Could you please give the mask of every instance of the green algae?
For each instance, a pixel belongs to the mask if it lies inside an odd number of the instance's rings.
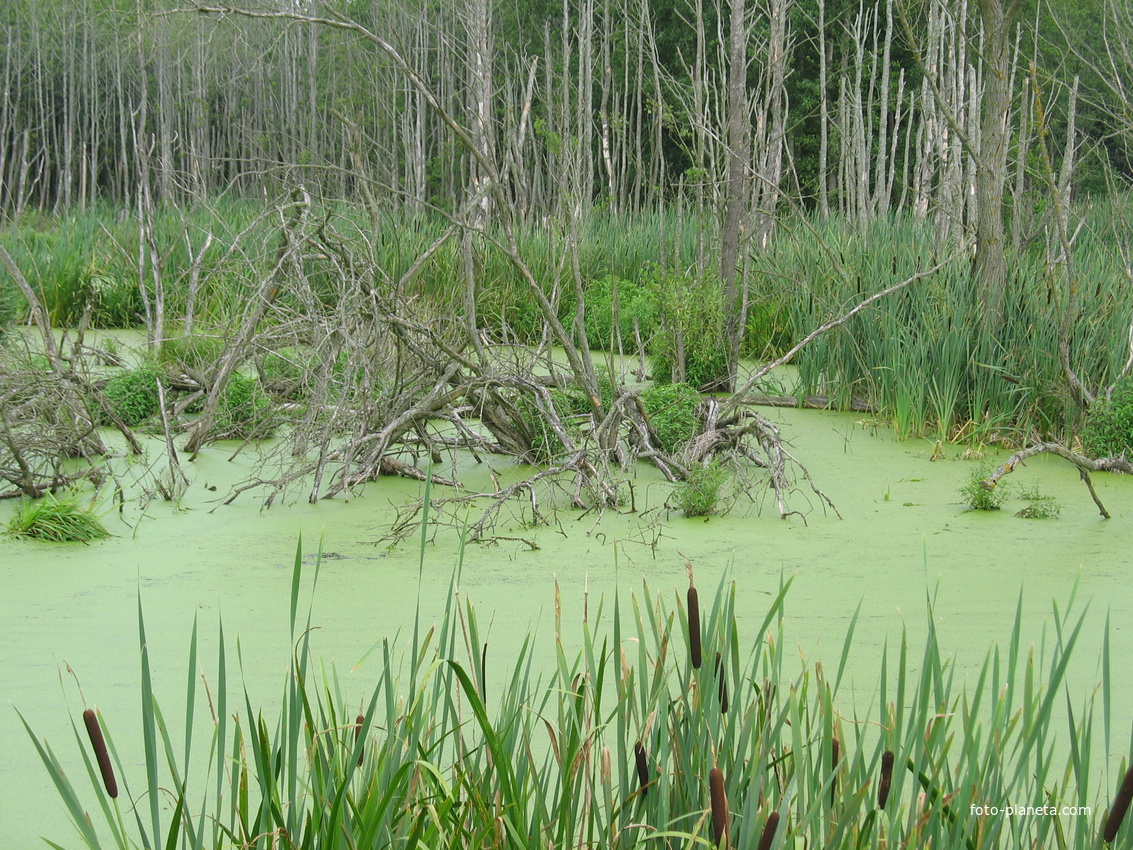
[[[926,632],[926,597],[933,596],[934,627],[962,672],[978,667],[991,641],[1007,641],[1021,592],[1023,637],[1039,635],[1049,617],[1051,596],[1064,600],[1077,580],[1079,598],[1093,604],[1068,682],[1077,695],[1092,687],[1106,612],[1112,617],[1111,654],[1132,652],[1133,591],[1124,576],[1133,547],[1133,480],[1097,475],[1095,485],[1114,518],[1102,521],[1071,466],[1055,458],[1037,457],[1011,476],[1056,498],[1063,507],[1061,518],[1040,524],[1013,518],[1014,502],[992,515],[966,511],[957,493],[975,465],[953,447],[935,462],[932,442],[894,442],[887,432],[848,414],[767,410],[843,515],[839,520],[802,488],[794,496],[803,515],[780,521],[767,493],[727,517],[688,519],[662,509],[672,487],[643,468],[636,485],[637,514],[595,516],[565,511],[558,527],[515,529],[515,539],[465,549],[460,594],[475,601],[490,650],[490,687],[501,688],[519,645],[530,631],[552,659],[553,583],[560,585],[563,620],[577,621],[597,610],[598,600],[640,588],[643,576],[656,592],[684,593],[686,560],[693,562],[700,586],[713,587],[725,573],[736,580],[738,628],[751,641],[783,576],[796,576],[786,607],[785,633],[805,657],[836,667],[854,610],[861,605],[846,676],[873,694],[883,645],[894,646],[905,626],[914,647]],[[15,540],[0,542],[1,611],[7,628],[0,655],[4,692],[41,733],[68,728],[61,665],[73,668],[87,697],[113,725],[119,746],[139,730],[135,616],[139,589],[144,603],[156,691],[184,686],[184,651],[195,616],[207,636],[223,614],[226,632],[238,635],[252,705],[271,698],[291,656],[286,623],[291,555],[300,530],[312,555],[322,528],[325,557],[314,609],[313,651],[338,669],[344,691],[362,694],[372,677],[374,642],[411,629],[420,579],[424,622],[440,617],[460,546],[457,529],[439,529],[426,549],[422,573],[412,543],[393,549],[377,544],[398,506],[420,496],[421,484],[395,479],[377,481],[351,500],[261,508],[252,500],[218,504],[231,485],[258,471],[256,455],[245,451],[230,462],[231,447],[209,446],[189,469],[193,481],[181,502],[133,506],[105,516],[114,538],[72,550]],[[0,743],[11,756],[0,768],[5,813],[10,848],[40,846],[36,836],[63,837],[71,829],[14,711],[0,725]],[[1112,694],[1114,717],[1133,715],[1133,686],[1117,680]],[[456,471],[472,486],[487,473],[465,458]],[[202,658],[215,650],[202,638]],[[12,507],[0,504],[0,523]]]

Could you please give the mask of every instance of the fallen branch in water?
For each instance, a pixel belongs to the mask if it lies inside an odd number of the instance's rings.
[[[981,482],[983,489],[992,490],[1004,476],[1014,471],[1016,467],[1028,458],[1043,453],[1054,454],[1071,462],[1076,466],[1102,516],[1107,519],[1111,517],[1100,500],[1089,476],[1090,472],[1108,472],[1133,473],[1133,464],[1123,456],[1095,459],[1076,452],[1059,443],[1046,442],[1039,443],[1015,453],[1003,464],[998,467],[988,478]]]

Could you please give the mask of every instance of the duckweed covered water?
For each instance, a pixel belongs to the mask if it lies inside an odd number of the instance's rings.
[[[992,641],[1007,642],[1021,591],[1024,640],[1038,640],[1055,599],[1063,605],[1075,585],[1092,612],[1069,683],[1077,696],[1096,683],[1101,630],[1109,612],[1113,658],[1133,654],[1133,590],[1125,577],[1133,557],[1133,479],[1095,475],[1095,485],[1114,518],[1102,521],[1072,466],[1057,459],[1037,458],[1007,480],[1055,496],[1063,507],[1059,520],[1017,520],[1018,498],[996,513],[966,512],[957,492],[975,468],[956,447],[934,462],[929,442],[899,443],[853,414],[768,410],[844,518],[825,513],[804,484],[790,504],[805,515],[780,521],[768,494],[761,516],[739,504],[731,517],[692,520],[659,511],[670,486],[643,468],[636,487],[638,515],[561,515],[561,526],[501,532],[538,543],[535,552],[519,539],[466,549],[459,591],[476,604],[482,631],[488,631],[490,679],[501,688],[521,640],[533,628],[550,664],[554,578],[560,583],[566,636],[587,610],[594,618],[600,599],[641,591],[642,582],[671,599],[687,587],[685,562],[692,561],[700,588],[712,588],[725,575],[737,581],[741,628],[756,629],[783,576],[796,576],[788,598],[786,633],[808,660],[836,666],[854,609],[861,603],[845,692],[874,695],[883,644],[896,645],[905,626],[913,648],[923,639],[930,596],[940,638],[963,672],[977,669]],[[87,702],[101,710],[126,764],[141,764],[138,697],[137,596],[142,595],[158,697],[174,708],[183,696],[188,642],[194,616],[200,621],[200,667],[214,671],[216,624],[222,615],[229,642],[239,633],[243,673],[252,705],[271,711],[290,652],[287,617],[292,558],[299,533],[310,558],[322,543],[324,558],[314,605],[314,651],[337,670],[346,694],[359,698],[371,686],[376,658],[366,653],[381,637],[410,634],[417,598],[419,554],[413,537],[394,549],[378,543],[397,506],[421,494],[417,482],[382,480],[353,500],[277,506],[263,512],[249,495],[229,506],[216,506],[228,487],[255,469],[257,459],[246,451],[230,462],[231,447],[213,445],[191,467],[194,483],[179,506],[158,502],[105,516],[114,539],[89,545],[56,546],[0,538],[0,607],[5,633],[0,646],[0,680],[9,703],[19,708],[77,778],[83,771],[68,724],[83,708],[67,666],[74,671]],[[53,788],[13,709],[0,720],[0,816],[6,848],[42,847],[41,835],[67,845],[72,832]],[[457,531],[442,528],[428,547],[421,576],[421,616],[428,623],[440,614],[460,548]],[[1116,729],[1110,761],[1127,750],[1123,718],[1133,717],[1133,685],[1117,676],[1112,709]],[[484,474],[470,461],[458,471],[469,484]],[[0,523],[13,507],[0,504]]]

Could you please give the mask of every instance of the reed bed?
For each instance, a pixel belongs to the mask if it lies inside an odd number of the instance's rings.
[[[1065,327],[1073,368],[1092,391],[1110,386],[1125,366],[1133,301],[1126,269],[1130,212],[1120,197],[1081,209],[1072,255],[1077,300],[1071,303],[1061,265],[1050,261],[1041,239],[1012,254],[1002,322],[989,334],[967,256],[959,256],[939,273],[882,299],[796,356],[796,395],[827,395],[843,406],[863,400],[903,438],[926,436],[944,440],[1020,443],[1033,433],[1062,440],[1080,430],[1082,411],[1071,399],[1058,357],[1059,327]],[[935,263],[942,253],[929,222],[881,217],[866,225],[837,220],[785,220],[767,249],[747,256],[751,309],[742,351],[753,358],[772,357],[870,295]],[[585,294],[594,288],[593,310],[609,310],[611,281],[627,281],[643,299],[670,280],[711,276],[715,224],[676,208],[617,217],[595,212],[572,229],[559,222],[530,222],[517,227],[519,251],[568,327],[575,311],[575,266]],[[221,199],[183,210],[159,210],[153,223],[171,337],[191,313],[196,324],[221,335],[277,259],[281,216],[258,201]],[[140,278],[152,300],[152,270],[138,270],[138,221],[97,208],[62,219],[27,219],[0,236],[40,293],[55,324],[75,324],[89,303],[95,327],[138,325],[145,313]],[[394,213],[373,217],[356,205],[338,204],[318,209],[323,225],[381,285],[393,288],[450,226],[442,217]],[[497,338],[531,345],[545,337],[543,319],[511,261],[487,239],[472,242],[478,324]],[[461,237],[456,233],[435,250],[398,295],[422,300],[422,315],[460,315],[466,307],[466,267]],[[0,307],[20,306],[13,288],[0,273]],[[327,268],[311,257],[307,272],[316,289]],[[589,341],[595,349],[616,344],[607,332]],[[304,310],[283,287],[279,306]],[[623,333],[620,345],[628,352],[636,347]],[[328,277],[325,298],[336,291]]]
[[[1073,314],[1061,267],[1049,264],[1042,246],[1030,247],[1012,258],[1002,323],[989,333],[978,288],[972,283],[968,258],[961,255],[939,273],[883,299],[803,351],[796,357],[798,395],[828,395],[846,406],[852,397],[864,401],[893,426],[897,439],[924,436],[934,439],[1021,442],[1034,432],[1062,439],[1081,426],[1081,410],[1072,401],[1058,358],[1058,329],[1066,323],[1073,367],[1094,392],[1118,378],[1128,353],[1128,335],[1133,306],[1122,256],[1129,213],[1113,204],[1087,210],[1073,254],[1078,303]],[[774,247],[753,259],[757,276],[779,283],[779,296],[790,325],[788,336],[798,338],[877,291],[909,277],[933,263],[938,254],[930,227],[916,221],[880,219],[867,227],[848,228],[845,222],[829,221],[782,229]]]
[[[1111,715],[1109,640],[1105,639],[1095,690],[1074,695],[1064,681],[1086,615],[1055,607],[1050,630],[1029,646],[1021,633],[1021,604],[1007,645],[992,647],[975,676],[959,677],[934,631],[930,601],[924,649],[916,654],[905,638],[881,653],[876,690],[849,694],[842,686],[856,615],[833,668],[800,661],[786,645],[783,622],[790,581],[783,581],[750,640],[741,638],[734,582],[722,579],[704,610],[694,587],[683,601],[648,588],[593,611],[576,629],[562,623],[557,588],[553,662],[529,638],[516,658],[493,658],[482,638],[474,605],[458,596],[459,566],[443,618],[435,627],[417,620],[409,637],[375,644],[380,670],[361,706],[350,706],[334,670],[320,672],[308,643],[312,614],[299,611],[304,574],[301,542],[292,575],[290,629],[296,651],[279,703],[255,707],[233,678],[221,625],[218,658],[204,686],[197,683],[197,627],[189,645],[186,694],[160,705],[151,683],[143,607],[139,601],[138,627],[142,668],[142,740],[117,740],[108,732],[115,722],[89,709],[74,727],[75,747],[59,755],[25,723],[85,846],[195,848],[556,847],[913,847],[966,848],[1129,846],[1133,828],[1124,813],[1133,794],[1133,769],[1119,789],[1107,787],[1098,760],[1125,721]],[[507,666],[507,685],[496,693],[486,690],[486,670],[494,663]],[[1053,807],[1053,815],[1010,816],[1007,806]],[[716,664],[695,665],[697,647]],[[210,733],[193,736],[203,715]],[[185,716],[168,724],[174,704]]]

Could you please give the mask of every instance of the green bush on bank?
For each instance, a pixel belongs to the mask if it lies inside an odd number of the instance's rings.
[[[647,346],[657,330],[658,312],[653,294],[646,288],[632,282],[611,276],[606,276],[591,283],[586,292],[585,326],[588,343],[592,348],[615,351],[621,350],[629,352],[637,348],[637,332],[643,343]],[[614,323],[615,301],[617,306],[618,323]]]
[[[727,378],[728,368],[724,330],[723,297],[715,274],[698,276],[693,273],[664,270],[654,267],[649,289],[657,305],[658,327],[650,348],[654,381],[661,384],[679,381],[698,387],[712,387]]]

